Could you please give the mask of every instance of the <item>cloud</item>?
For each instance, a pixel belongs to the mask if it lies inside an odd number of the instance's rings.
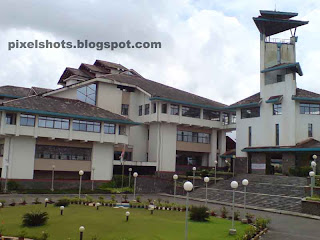
[[[120,63],[141,73],[144,77],[200,95],[214,100],[229,104],[259,91],[259,34],[251,18],[259,14],[258,9],[274,9],[274,1],[215,1],[189,1],[185,0],[167,1],[104,1],[100,0],[84,1],[58,0],[54,1],[28,0],[23,1],[13,0],[0,2],[0,84],[49,87],[54,88],[65,67],[77,67],[82,63],[93,63],[97,58]],[[290,9],[286,9],[291,1],[287,0],[277,6],[278,10],[301,11],[301,18],[310,19],[310,25],[300,32],[298,46],[298,60],[302,65],[306,78],[301,86],[309,88],[317,76],[316,69],[318,68],[317,57],[320,50],[314,49],[320,35],[317,30],[318,2],[313,0],[302,4],[297,1],[290,5]],[[41,40],[59,41],[63,40],[71,41],[87,39],[91,41],[162,41],[162,49],[124,49],[99,51],[91,49],[19,49],[8,51],[7,47],[8,41],[18,40],[24,41]],[[320,91],[320,83],[314,88]]]

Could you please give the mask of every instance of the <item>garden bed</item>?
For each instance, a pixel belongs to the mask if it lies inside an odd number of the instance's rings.
[[[305,213],[320,216],[320,198],[305,198],[301,200],[302,208],[302,212]]]

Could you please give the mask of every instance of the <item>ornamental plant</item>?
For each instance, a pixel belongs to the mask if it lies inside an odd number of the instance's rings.
[[[203,206],[192,206],[190,210],[190,216],[189,214],[190,220],[191,220],[199,222],[205,222],[209,220],[209,212],[207,207]]]
[[[37,211],[32,211],[27,213],[23,215],[22,220],[22,225],[25,226],[29,226],[27,227],[34,226],[40,226],[45,225],[49,218],[47,212],[39,211],[41,210],[35,210]]]

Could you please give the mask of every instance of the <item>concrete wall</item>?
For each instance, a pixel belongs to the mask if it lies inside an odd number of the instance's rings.
[[[121,114],[122,94],[122,90],[118,89],[116,85],[112,84],[99,82],[97,89],[97,106],[110,111],[114,113]]]
[[[4,159],[2,167],[2,177],[8,176],[6,174],[6,163],[10,163],[9,164],[8,178],[23,179],[33,179],[34,158],[35,152],[35,147],[36,139],[29,137],[20,136],[18,137],[6,137],[4,147]]]
[[[98,143],[94,143],[93,145],[92,152],[92,165],[95,169],[93,177],[94,180],[110,180],[112,179],[113,171],[113,167],[114,149],[113,145],[105,143],[105,144]]]
[[[147,161],[148,143],[148,125],[141,125],[139,126],[135,126],[131,128],[129,139],[129,145],[133,145],[133,153],[132,160],[135,161]],[[155,161],[155,159],[149,157],[149,161]]]

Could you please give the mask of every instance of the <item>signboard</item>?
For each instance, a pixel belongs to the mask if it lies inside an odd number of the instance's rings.
[[[263,164],[254,164],[254,162],[251,166],[252,169],[257,170],[265,170],[266,168],[266,164],[262,163]]]

